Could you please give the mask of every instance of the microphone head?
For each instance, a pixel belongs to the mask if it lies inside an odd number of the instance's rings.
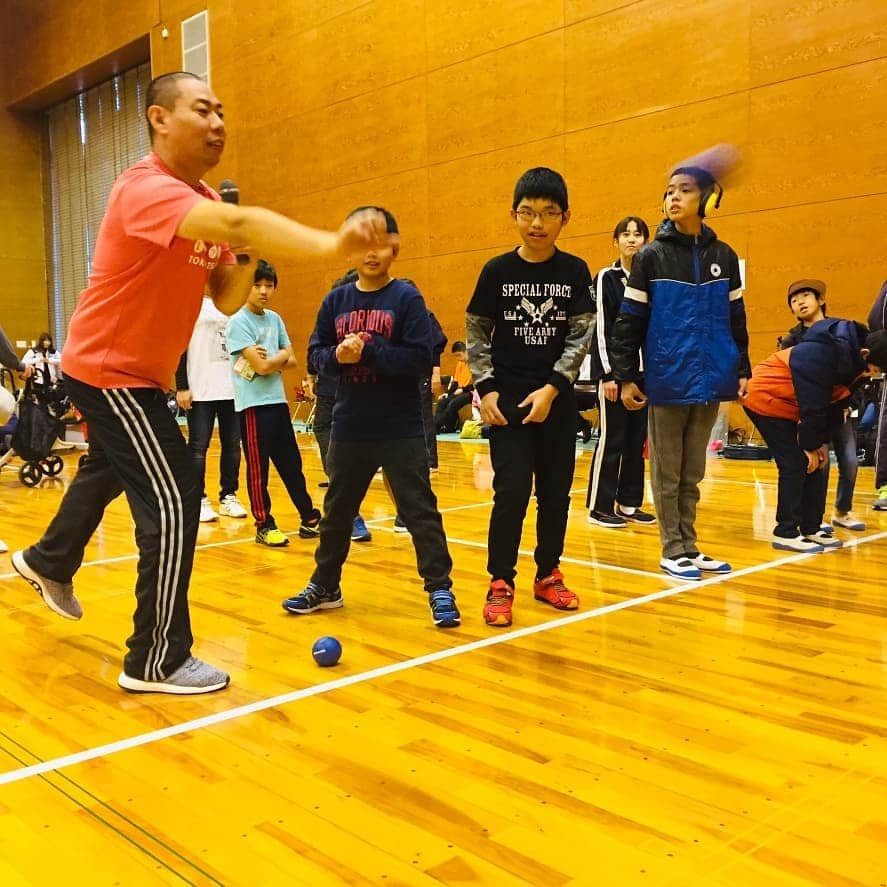
[[[218,192],[223,202],[234,204],[239,204],[239,189],[235,182],[229,179],[225,179],[220,183]]]

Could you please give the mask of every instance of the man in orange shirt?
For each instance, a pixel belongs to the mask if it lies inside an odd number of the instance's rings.
[[[153,152],[122,173],[114,184],[98,237],[89,281],[72,316],[62,362],[68,391],[90,428],[90,450],[41,541],[13,555],[13,565],[56,614],[78,620],[83,613],[73,591],[73,577],[82,562],[85,546],[100,522],[107,504],[125,490],[134,521],[139,557],[134,626],[118,684],[127,691],[196,694],[225,688],[230,676],[191,655],[192,637],[187,594],[195,547],[201,493],[185,441],[166,404],[165,392],[192,332],[207,285],[217,308],[229,315],[241,307],[251,287],[255,267],[249,259],[239,264],[227,243],[245,244],[266,254],[292,258],[314,254],[346,257],[370,244],[388,242],[384,218],[373,212],[350,218],[336,233],[309,228],[268,210],[225,203],[201,178],[220,161],[226,136],[221,103],[204,80],[182,71],[156,77],[147,91],[146,110]]]
[[[772,539],[773,548],[799,552],[817,552],[843,544],[830,531],[821,528],[826,499],[827,479],[823,467],[828,457],[827,445],[835,426],[842,422],[850,388],[860,378],[879,374],[887,364],[887,331],[870,332],[863,324],[828,317],[811,326],[797,345],[775,353],[754,368],[743,407],[768,444],[778,469],[777,523]]]

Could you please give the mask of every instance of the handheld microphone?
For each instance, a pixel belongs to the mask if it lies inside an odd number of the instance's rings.
[[[238,185],[232,180],[226,179],[220,182],[218,192],[222,201],[234,205],[238,205],[240,196]],[[246,254],[241,253],[236,255],[237,264],[242,265],[250,264],[250,257]]]
[[[235,205],[239,204],[239,189],[235,182],[229,179],[225,179],[220,183],[218,192],[223,202],[229,203]]]

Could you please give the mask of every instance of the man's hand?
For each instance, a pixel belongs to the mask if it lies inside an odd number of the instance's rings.
[[[647,398],[635,383],[631,382],[625,382],[622,386],[622,401],[627,410],[635,411],[644,407],[647,402]]]
[[[306,379],[303,384],[303,391],[305,398],[309,400],[313,400],[315,396],[314,389],[314,384],[310,379]]]
[[[371,248],[391,245],[396,246],[399,241],[397,234],[388,234],[387,229],[387,223],[384,215],[376,209],[366,209],[347,218],[336,234],[338,241],[339,251],[346,257],[350,259],[355,256],[361,255]]]
[[[441,381],[440,367],[433,367],[430,386],[432,394],[435,398],[439,397],[443,392],[443,387]]]
[[[190,389],[176,391],[176,402],[178,407],[186,411],[191,409],[193,400],[193,396]]]
[[[482,424],[503,426],[507,424],[507,420],[498,408],[499,391],[492,391],[482,397],[480,409]]]
[[[745,377],[739,377],[738,396],[739,399],[746,399],[748,392],[748,384],[749,380]]]
[[[611,380],[603,382],[603,390],[604,396],[607,401],[614,402],[617,400],[619,393],[619,386],[617,382]]]
[[[364,342],[357,334],[349,333],[338,345],[335,352],[337,361],[341,364],[355,364],[359,362],[361,358],[364,346]]]
[[[545,386],[532,392],[518,404],[519,409],[530,405],[530,411],[521,424],[538,423],[544,422],[550,412],[551,404],[558,394],[558,390],[554,385],[546,384]]]
[[[27,364],[22,371],[19,372],[19,377],[24,380],[32,377],[35,373],[35,368],[33,365]]]

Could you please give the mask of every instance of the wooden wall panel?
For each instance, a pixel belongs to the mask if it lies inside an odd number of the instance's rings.
[[[887,58],[784,82],[751,91],[750,102],[747,191],[750,209],[820,203],[887,191],[887,152],[883,131],[883,113],[887,106]]]
[[[429,162],[434,163],[489,150],[505,145],[519,145],[564,132],[564,89],[559,74],[563,69],[563,32],[555,32],[520,43],[460,64],[430,73],[428,77],[428,126]],[[528,67],[527,59],[534,60]]]
[[[821,0],[817,3],[806,0],[750,0],[750,81],[753,86],[794,78],[878,58],[884,55],[887,38],[887,4],[876,0]]]
[[[748,46],[746,40],[749,13],[747,0],[711,0],[701,4],[694,0],[677,0],[671,3],[644,2],[631,17],[619,10],[581,22],[566,30],[566,109],[568,130],[588,127],[686,104],[746,88],[748,80]],[[684,115],[693,113],[689,109],[679,112]]]
[[[501,0],[478,0],[474,3],[455,4],[449,0],[425,0],[427,55],[428,70],[451,65],[512,44],[520,44],[539,35],[562,28],[564,16],[564,0],[510,0],[505,11]],[[536,78],[550,70],[544,59],[539,58],[527,47],[520,70],[513,72],[517,76]]]

